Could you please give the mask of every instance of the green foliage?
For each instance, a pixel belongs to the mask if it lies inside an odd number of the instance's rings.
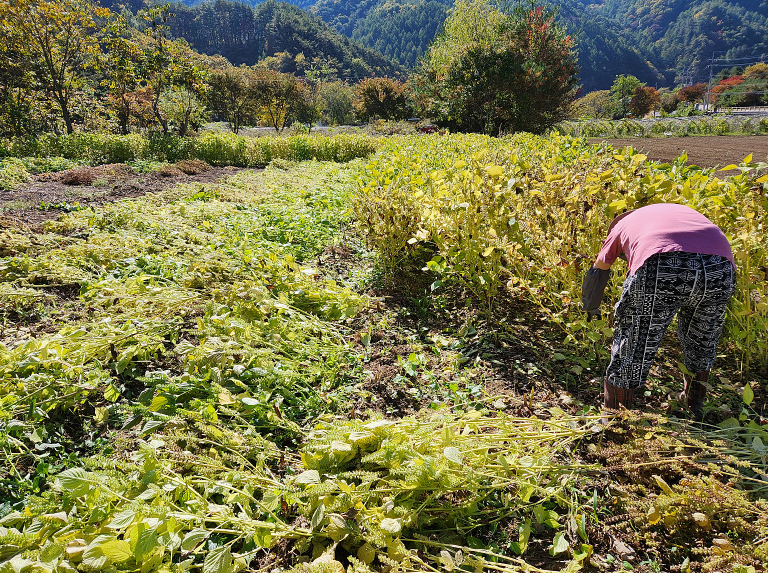
[[[204,122],[207,116],[207,111],[205,107],[192,90],[182,87],[177,87],[166,91],[161,96],[158,103],[159,108],[162,112],[177,129],[178,135],[183,137],[192,126],[192,128],[199,127]]]
[[[494,134],[521,131],[540,133],[566,117],[576,90],[577,66],[573,40],[554,19],[554,14],[532,2],[515,6],[511,13],[503,13],[495,4],[482,0],[467,0],[456,4],[449,15],[444,32],[430,48],[421,69],[412,81],[417,107],[439,124],[455,130]]]
[[[331,125],[342,125],[352,123],[354,119],[353,112],[353,104],[354,92],[353,88],[346,84],[341,82],[328,82],[321,85],[319,95],[323,102],[323,118],[325,123]]]
[[[646,157],[628,148],[622,151],[588,146],[585,141],[553,136],[546,139],[522,134],[507,140],[473,137],[403,139],[383,147],[367,166],[355,202],[357,219],[370,244],[380,251],[385,272],[402,274],[403,267],[421,265],[426,253],[433,256],[424,268],[436,279],[471,297],[490,319],[504,285],[540,308],[554,325],[561,325],[568,340],[580,345],[583,352],[601,352],[600,342],[606,333],[606,322],[586,323],[579,304],[582,275],[599,247],[613,213],[657,202],[685,203],[703,213],[728,233],[741,271],[724,338],[745,369],[760,373],[766,366],[768,342],[768,304],[751,294],[766,287],[766,276],[757,270],[766,264],[759,229],[768,214],[768,203],[761,194],[748,191],[755,184],[761,189],[766,179],[749,175],[760,166],[747,157],[739,175],[721,180],[711,172],[684,165],[685,157],[671,165],[647,164]],[[609,289],[609,299],[618,299],[618,281]]]
[[[611,99],[609,90],[599,90],[587,94],[574,102],[570,115],[575,118],[594,119],[610,119],[612,116],[613,104]]]
[[[610,90],[611,99],[613,103],[613,118],[618,119],[626,117],[630,114],[630,103],[637,89],[645,85],[633,75],[619,75],[614,81]]]
[[[75,162],[89,164],[151,162],[173,163],[189,159],[200,159],[217,166],[229,165],[247,167],[264,166],[274,159],[284,159],[292,161],[316,160],[345,162],[372,154],[380,143],[376,138],[356,134],[324,135],[303,135],[284,137],[243,137],[232,134],[208,133],[196,138],[151,133],[146,137],[136,134],[124,136],[106,134],[78,133],[60,136],[47,134],[33,140],[21,139],[8,141],[8,153],[21,156],[33,172],[51,171],[71,167]]]
[[[693,135],[722,134],[726,133],[750,135],[759,135],[768,133],[768,117],[753,121],[726,115],[703,116],[688,104],[682,103],[679,107],[674,119],[652,119],[640,121],[622,119],[614,121],[599,120],[595,121],[569,121],[560,123],[555,129],[558,133],[577,137],[604,138],[670,136],[677,137]]]
[[[24,164],[20,159],[13,158],[0,159],[0,190],[11,190],[21,184],[31,180],[31,176]]]
[[[221,54],[234,65],[253,65],[266,58],[274,58],[278,55],[286,56],[285,66],[281,65],[277,70],[289,73],[302,71],[297,68],[297,58],[307,62],[332,64],[338,76],[360,78],[371,74],[382,75],[392,74],[399,70],[396,66],[376,52],[346,38],[318,19],[310,17],[307,13],[287,3],[269,0],[259,3],[254,9],[241,3],[222,1],[201,4],[191,8],[179,4],[174,7],[175,17],[168,22],[172,36],[185,38],[193,48],[203,53]],[[230,22],[236,22],[237,32],[223,35],[218,32],[223,29],[234,30],[235,26]]]
[[[369,121],[374,119],[395,120],[405,119],[411,115],[406,96],[406,86],[401,82],[387,78],[368,78],[358,83],[355,89],[355,99],[353,103],[355,114],[361,121]]]

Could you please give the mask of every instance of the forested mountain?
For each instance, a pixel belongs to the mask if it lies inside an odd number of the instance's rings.
[[[258,3],[254,6],[240,2],[224,0],[191,4],[176,2],[169,5],[172,16],[166,20],[170,36],[184,39],[197,51],[204,54],[225,56],[232,64],[252,65],[262,62],[279,71],[304,73],[310,67],[319,68],[333,76],[355,80],[372,75],[397,75],[404,70],[391,60],[340,33],[315,16],[290,3],[273,0]],[[116,9],[123,6],[133,11],[148,3],[143,0],[102,0],[101,5]]]
[[[713,56],[720,60],[712,71],[716,74],[720,66],[748,65],[762,58],[768,59],[768,0],[737,0],[733,1],[713,0],[690,2],[683,0],[604,0],[588,4],[588,15],[598,14],[616,22],[622,22],[626,28],[627,34],[657,67],[666,70],[670,76],[687,77],[689,82],[706,81],[709,75],[708,65]]]
[[[714,56],[728,61],[717,65],[737,65],[735,58],[743,58],[747,65],[768,54],[768,0],[592,0],[552,0],[568,29],[577,39],[581,70],[580,77],[584,91],[607,88],[618,74],[632,74],[650,85],[669,86],[684,79],[693,82],[708,79],[710,59]],[[453,0],[291,0],[293,4],[310,12],[342,34],[408,68],[413,67],[441,27]],[[258,8],[264,0],[245,0]],[[189,4],[197,4],[201,0],[183,0]]]

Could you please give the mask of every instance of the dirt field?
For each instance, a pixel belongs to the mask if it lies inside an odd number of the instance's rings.
[[[180,183],[212,183],[225,176],[232,175],[241,169],[233,167],[223,167],[212,168],[195,175],[187,175],[180,172],[163,175],[158,173],[136,174],[124,165],[106,165],[90,169],[96,173],[97,179],[91,184],[64,184],[67,172],[38,175],[30,182],[10,191],[0,190],[0,228],[22,226],[36,228],[44,221],[57,218],[61,213],[71,209],[75,206],[92,207],[119,200],[143,195],[152,192],[158,192]]]
[[[688,164],[697,165],[703,167],[721,167],[731,164],[739,164],[748,154],[753,153],[753,161],[768,161],[768,136],[699,136],[695,137],[604,139],[616,148],[630,146],[647,155],[649,159],[669,163],[684,152],[688,154]],[[597,143],[604,140],[595,139],[590,141]]]

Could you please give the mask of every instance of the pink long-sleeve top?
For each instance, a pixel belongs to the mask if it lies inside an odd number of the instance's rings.
[[[677,204],[660,203],[649,205],[628,213],[612,226],[597,258],[610,266],[622,252],[626,255],[629,266],[629,275],[634,275],[647,259],[657,253],[678,251],[705,254],[720,255],[730,260],[735,265],[729,241],[721,230],[705,216],[689,207]]]

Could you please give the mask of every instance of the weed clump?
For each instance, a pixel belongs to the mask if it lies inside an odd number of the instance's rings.
[[[31,176],[20,159],[10,158],[0,160],[0,190],[11,190],[20,185],[31,180]]]
[[[184,174],[191,175],[196,175],[210,170],[211,166],[206,162],[201,160],[192,159],[190,160],[183,160],[174,164],[174,167]]]
[[[91,185],[96,180],[97,175],[93,167],[81,167],[79,168],[71,169],[66,171],[62,174],[61,181],[63,184],[73,186],[80,186]]]
[[[177,177],[183,175],[183,171],[174,165],[165,165],[156,172],[162,177]]]

